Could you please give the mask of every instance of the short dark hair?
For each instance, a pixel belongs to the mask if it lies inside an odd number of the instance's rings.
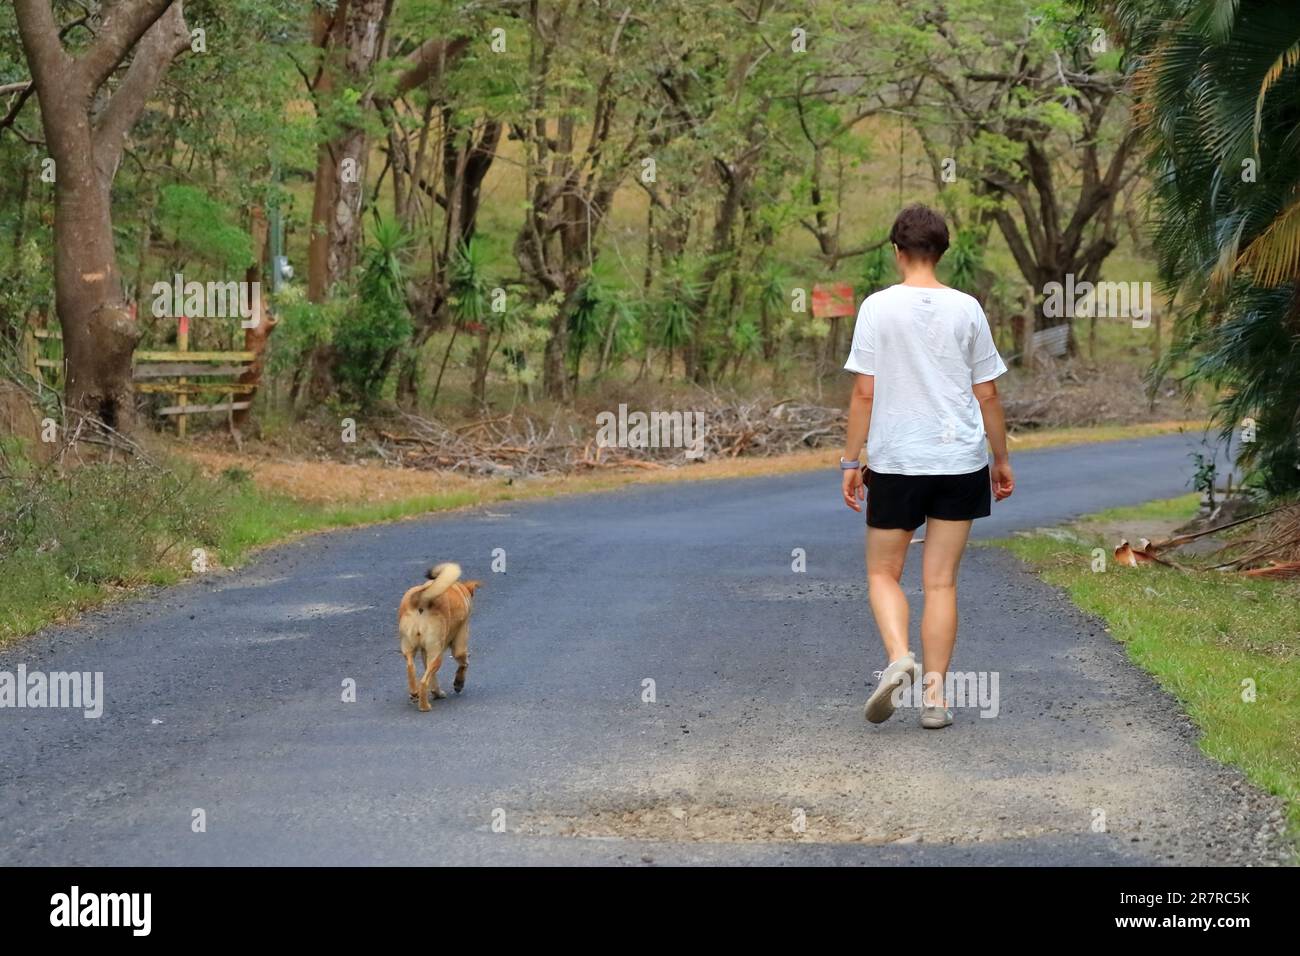
[[[943,216],[931,208],[918,203],[907,206],[897,215],[889,234],[889,241],[903,251],[914,257],[919,257],[937,263],[949,247],[949,231]]]

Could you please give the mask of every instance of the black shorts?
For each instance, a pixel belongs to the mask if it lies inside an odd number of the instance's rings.
[[[866,524],[874,528],[915,530],[929,517],[952,521],[969,520],[989,516],[991,512],[991,485],[988,465],[978,471],[955,475],[908,475],[876,473],[868,468],[864,474],[867,491]]]

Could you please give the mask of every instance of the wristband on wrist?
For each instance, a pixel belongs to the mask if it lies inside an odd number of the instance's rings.
[[[860,461],[856,459],[852,460],[845,459],[841,456],[840,461],[840,470],[844,471],[851,470],[858,470],[861,466]]]

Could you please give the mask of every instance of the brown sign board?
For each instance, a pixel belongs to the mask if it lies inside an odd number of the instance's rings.
[[[812,299],[812,313],[815,318],[829,318],[855,315],[857,311],[852,284],[846,283],[834,283],[825,285],[821,284],[814,285]]]

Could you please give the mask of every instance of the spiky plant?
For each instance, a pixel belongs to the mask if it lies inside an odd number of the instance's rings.
[[[1118,0],[1108,5],[1129,42],[1138,120],[1147,137],[1157,223],[1154,242],[1166,291],[1180,296],[1179,341],[1169,360],[1190,359],[1187,383],[1209,383],[1219,389],[1217,416],[1225,440],[1244,419],[1255,419],[1255,441],[1241,445],[1240,461],[1267,492],[1283,493],[1300,488],[1300,21],[1293,4],[1264,0]]]

